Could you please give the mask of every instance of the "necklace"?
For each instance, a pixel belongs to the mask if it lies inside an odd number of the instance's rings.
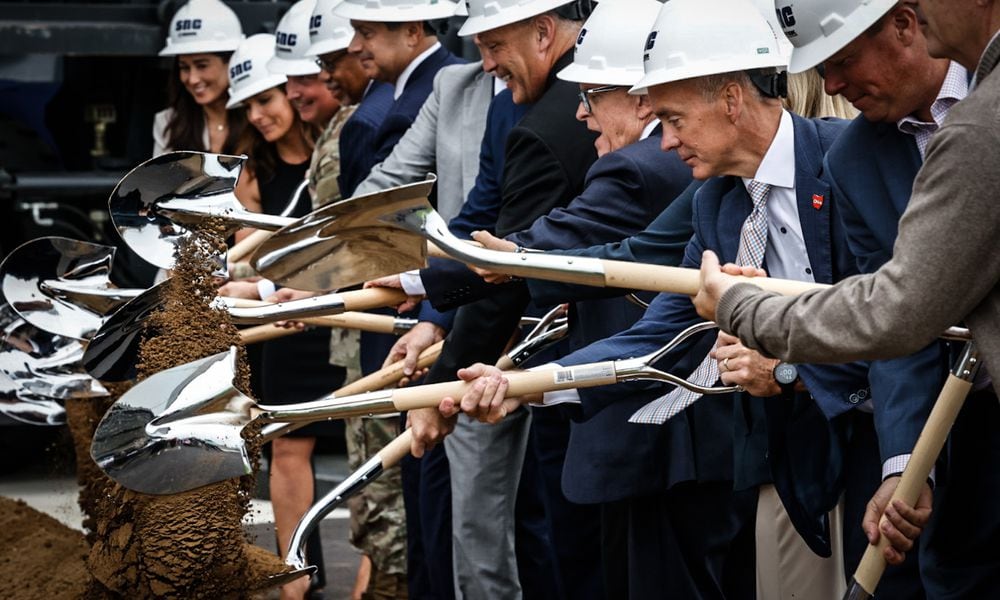
[[[215,125],[215,129],[220,132],[224,131],[225,127],[225,124],[223,123],[221,124],[219,124]]]

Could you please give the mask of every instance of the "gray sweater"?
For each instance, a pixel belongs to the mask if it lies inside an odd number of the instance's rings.
[[[890,358],[914,353],[949,327],[963,320],[973,333],[987,368],[993,373],[1000,373],[1000,75],[990,76],[1000,59],[1000,36],[992,40],[977,69],[977,86],[966,99],[955,106],[928,146],[925,163],[916,178],[910,204],[901,219],[892,259],[874,273],[846,279],[834,287],[791,297],[779,297],[748,284],[737,284],[725,293],[718,304],[717,321],[723,330],[734,333],[750,347],[791,362],[844,362],[860,359]],[[993,377],[994,388],[1000,389],[1000,377]]]

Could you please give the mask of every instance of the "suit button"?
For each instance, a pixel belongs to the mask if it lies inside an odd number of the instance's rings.
[[[860,400],[859,395],[856,393],[852,393],[849,397],[849,401],[853,404],[857,404]]]

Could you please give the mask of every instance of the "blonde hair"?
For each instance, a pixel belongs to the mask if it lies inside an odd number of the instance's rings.
[[[839,95],[831,97],[824,92],[822,79],[816,69],[810,69],[804,72],[788,75],[788,96],[782,100],[784,107],[791,112],[807,118],[828,117],[836,117],[846,119],[853,119],[860,113],[844,97]]]

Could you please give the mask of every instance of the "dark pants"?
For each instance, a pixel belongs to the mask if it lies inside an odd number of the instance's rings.
[[[921,573],[928,597],[935,600],[1000,598],[1000,404],[991,389],[970,394],[957,419],[947,446],[946,464],[938,479],[939,483],[934,495],[934,513],[923,535]]]
[[[401,461],[404,500],[407,524],[407,572],[410,598],[417,600],[450,600],[454,598],[454,586],[452,562],[451,525],[451,496],[449,466],[443,443],[439,444],[418,459],[408,456]]]
[[[544,487],[538,460],[530,444],[523,463],[515,510],[515,542],[519,580],[524,600],[548,600],[559,597],[558,574],[556,568],[556,554],[551,542],[550,530],[545,500],[542,494]]]
[[[843,535],[845,576],[850,581],[868,545],[868,541],[861,527],[866,505],[882,483],[880,452],[872,414],[855,410],[851,414],[851,438],[845,453],[845,478]],[[878,587],[878,597],[902,600],[923,600],[925,596],[919,573],[919,548],[915,546],[902,565],[887,567]]]
[[[529,450],[535,453],[543,483],[543,496],[548,517],[551,543],[555,553],[555,564],[558,575],[558,598],[569,600],[605,599],[600,561],[600,510],[598,505],[583,505],[572,503],[566,499],[561,487],[562,473],[569,437],[569,421],[558,408],[533,408]]]
[[[602,515],[602,550],[608,600],[741,599],[753,600],[755,592],[753,520],[756,506],[754,499],[734,494],[731,482],[702,484],[690,483],[681,484],[664,493],[629,499],[604,505]]]

